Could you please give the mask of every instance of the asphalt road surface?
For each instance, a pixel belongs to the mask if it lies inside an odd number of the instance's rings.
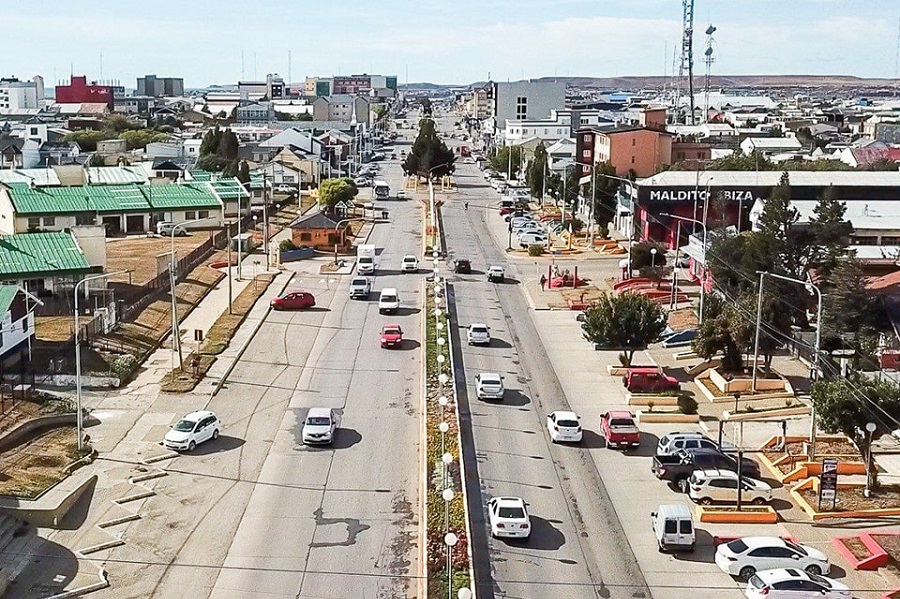
[[[110,551],[110,559],[135,562],[130,578],[113,582],[115,597],[210,597],[228,599],[275,597],[390,599],[415,596],[417,591],[419,478],[421,279],[426,275],[398,274],[403,254],[421,255],[421,209],[416,201],[378,203],[390,211],[389,222],[376,225],[369,242],[383,248],[369,301],[349,300],[349,276],[295,277],[289,288],[313,291],[318,305],[312,311],[270,312],[223,388],[209,406],[223,421],[222,436],[171,462],[142,521],[132,525],[127,546]],[[334,446],[309,449],[300,442],[300,424],[310,406],[333,407],[340,417]],[[387,322],[401,323],[407,340],[401,350],[380,349],[379,330]],[[402,306],[397,315],[378,315],[377,294],[382,287],[398,287]],[[400,167],[394,162],[385,164],[381,175],[396,191],[400,184]]]
[[[499,226],[496,209],[499,197],[487,186],[477,167],[458,163],[456,177],[461,191],[446,202],[443,213],[447,248],[451,259],[465,256],[472,260],[473,274],[450,276],[457,318],[454,340],[461,354],[456,375],[464,421],[471,422],[475,463],[467,464],[467,472],[479,476],[481,497],[471,497],[477,511],[474,547],[487,543],[490,564],[475,564],[490,571],[490,581],[479,580],[479,597],[534,598],[538,597],[603,598],[650,597],[647,586],[600,477],[587,452],[603,451],[601,438],[587,431],[581,446],[556,446],[550,442],[544,422],[548,412],[569,408],[553,369],[547,362],[519,283],[526,277],[537,276],[531,261],[510,261],[491,236],[488,226]],[[491,496],[519,496],[529,502],[533,533],[528,541],[490,540],[485,503]],[[486,402],[476,399],[473,378],[478,372],[499,372],[504,378],[507,393],[502,403]],[[471,322],[483,322],[491,327],[492,343],[489,347],[465,346],[465,329]],[[487,283],[485,271],[492,263],[506,266],[508,280],[502,284]]]

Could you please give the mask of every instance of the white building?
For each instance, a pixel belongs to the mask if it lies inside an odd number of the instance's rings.
[[[0,79],[0,111],[7,113],[14,113],[26,110],[41,108],[44,92],[42,79],[36,77],[34,81],[20,81],[15,78],[6,78]]]
[[[781,154],[791,152],[799,152],[802,148],[802,144],[794,137],[747,137],[740,145],[741,150],[746,154],[751,154],[755,151],[767,156],[775,154]]]

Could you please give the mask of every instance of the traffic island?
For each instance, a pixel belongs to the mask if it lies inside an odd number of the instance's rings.
[[[789,381],[774,372],[767,375],[760,373],[755,384],[755,391],[751,391],[754,387],[753,378],[745,373],[720,372],[719,368],[709,368],[698,374],[694,380],[702,395],[712,402],[723,402],[734,401],[736,394],[743,402],[766,399],[795,398],[795,393]]]
[[[900,485],[881,485],[871,490],[869,497],[865,497],[865,484],[837,483],[837,498],[833,507],[830,501],[821,506],[819,502],[819,477],[807,479],[790,489],[790,495],[794,502],[813,520],[841,518],[872,518],[900,516]]]
[[[760,447],[759,460],[775,479],[783,484],[796,482],[821,474],[822,459],[837,459],[837,471],[839,475],[866,475],[865,464],[855,446],[845,435],[816,435],[816,460],[810,461],[808,437],[790,436],[783,441],[782,436],[772,436]]]
[[[755,524],[772,524],[778,522],[778,513],[770,506],[742,506],[740,510],[735,507],[709,506],[703,506],[697,505],[695,515],[698,521],[709,523],[729,523],[736,524],[740,523]]]
[[[425,566],[426,597],[436,599],[454,596],[459,589],[471,587],[472,569],[469,519],[465,486],[465,469],[461,458],[459,434],[459,418],[453,374],[452,336],[449,330],[451,324],[447,317],[447,292],[445,283],[435,284],[433,280],[424,282],[425,311],[424,320],[424,408],[425,450],[423,469],[425,540],[420,558]]]

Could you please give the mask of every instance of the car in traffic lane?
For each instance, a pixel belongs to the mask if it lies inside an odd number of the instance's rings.
[[[403,340],[403,332],[399,324],[386,324],[382,329],[380,337],[380,344],[382,348],[397,348],[402,346]]]
[[[275,310],[281,310],[302,309],[314,307],[316,304],[314,296],[311,293],[303,291],[290,291],[279,297],[273,298],[270,302],[270,306]]]
[[[470,345],[491,345],[491,337],[489,328],[486,324],[480,323],[472,323],[467,330],[467,343]]]
[[[491,534],[494,538],[502,537],[527,539],[531,533],[531,524],[527,509],[527,503],[520,497],[493,497],[488,502],[488,511]]]
[[[554,411],[549,414],[546,419],[546,423],[549,435],[553,443],[562,442],[578,443],[582,441],[583,434],[580,417],[572,411]]]
[[[304,444],[329,444],[333,443],[336,426],[336,417],[334,412],[331,408],[319,407],[314,407],[309,409],[305,419],[301,434],[301,437]]]
[[[179,451],[192,451],[200,444],[210,440],[214,440],[218,438],[221,426],[217,415],[210,411],[201,410],[189,413],[182,417],[164,436],[163,445],[168,449]]]
[[[485,372],[476,375],[475,379],[476,395],[478,399],[502,400],[504,398],[505,390],[502,377],[499,373]]]

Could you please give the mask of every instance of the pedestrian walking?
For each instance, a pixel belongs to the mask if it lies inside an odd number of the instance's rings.
[[[465,202],[464,205],[464,210],[468,210],[469,203],[467,202]]]
[[[545,286],[547,282],[547,278],[546,276],[542,274],[540,278],[540,282],[541,290],[544,291]]]

